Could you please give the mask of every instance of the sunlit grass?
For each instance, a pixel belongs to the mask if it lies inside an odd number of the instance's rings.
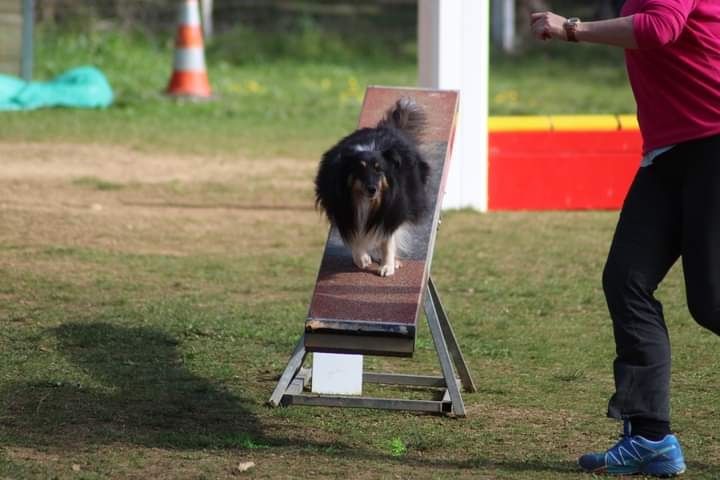
[[[123,144],[141,150],[155,149],[197,153],[232,152],[259,157],[279,156],[315,158],[338,138],[354,127],[365,88],[369,85],[415,86],[417,81],[416,65],[410,55],[391,57],[340,48],[324,60],[320,53],[291,55],[298,50],[266,49],[262,55],[240,55],[235,52],[241,47],[256,51],[247,32],[242,35],[245,44],[224,45],[236,39],[231,35],[219,38],[207,48],[208,74],[217,99],[207,102],[177,102],[163,95],[172,71],[172,42],[148,36],[110,31],[41,32],[36,61],[36,79],[47,79],[71,67],[83,64],[94,64],[105,72],[116,93],[116,104],[103,111],[49,110],[21,113],[0,113],[0,139],[16,141],[55,141]],[[521,54],[510,56],[494,52],[491,56],[489,107],[491,114],[633,113],[634,108],[625,77],[622,52],[600,47],[539,44]],[[332,52],[330,36],[325,44],[312,40],[313,49],[326,45]],[[587,81],[576,81],[579,70]]]
[[[458,419],[398,412],[304,408],[270,409],[264,406],[302,330],[327,230],[312,206],[312,158],[354,127],[366,84],[415,85],[415,64],[404,55],[394,60],[332,46],[333,55],[319,62],[317,38],[306,37],[307,55],[294,59],[276,52],[301,52],[300,47],[278,45],[240,57],[241,42],[208,47],[208,71],[218,99],[202,103],[172,101],[161,94],[170,76],[172,45],[149,38],[109,32],[90,35],[50,32],[38,50],[38,78],[47,78],[80,63],[94,63],[104,70],[117,92],[117,104],[104,111],[51,110],[0,115],[0,142],[62,142],[67,156],[80,144],[96,144],[97,156],[111,143],[114,160],[135,149],[169,162],[187,152],[226,163],[244,157],[232,177],[143,180],[141,162],[136,160],[137,181],[116,180],[101,169],[45,182],[39,178],[11,179],[2,184],[25,197],[3,196],[0,205],[0,478],[239,478],[459,478],[556,480],[588,478],[576,470],[575,458],[588,449],[605,448],[616,439],[617,426],[603,417],[607,398],[612,392],[613,333],[601,292],[600,277],[617,212],[478,213],[463,211],[445,213],[433,260],[433,276],[479,390],[464,397],[469,417]],[[626,113],[631,104],[618,51],[537,47],[515,57],[492,56],[490,113]],[[693,478],[717,480],[720,463],[717,376],[718,339],[696,326],[685,309],[681,268],[675,267],[657,294],[664,304],[674,349],[673,405],[674,427],[681,435]],[[413,359],[365,357],[368,369],[435,375],[440,370],[432,341],[422,318]],[[420,396],[423,392],[381,389],[383,394]],[[246,474],[238,471],[239,462],[256,463]],[[204,172],[203,161],[182,170]],[[577,82],[579,69],[593,78]],[[41,162],[48,153],[35,153],[32,161]],[[86,208],[102,201],[102,211]]]

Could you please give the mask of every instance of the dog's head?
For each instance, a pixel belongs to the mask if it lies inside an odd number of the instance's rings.
[[[351,166],[347,180],[347,184],[351,189],[355,196],[361,198],[367,198],[372,202],[376,202],[380,201],[383,195],[391,187],[392,160],[389,152],[354,150],[345,154]]]

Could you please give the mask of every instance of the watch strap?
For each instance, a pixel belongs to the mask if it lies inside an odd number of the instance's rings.
[[[571,42],[579,42],[576,36],[576,32],[579,22],[580,24],[580,19],[575,17],[566,20],[563,26],[566,34],[567,40]]]

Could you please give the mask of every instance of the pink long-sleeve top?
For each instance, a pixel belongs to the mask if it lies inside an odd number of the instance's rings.
[[[631,86],[636,100],[644,153],[663,147],[720,133],[720,0],[626,0],[621,16],[633,15],[634,33],[638,48],[626,50],[626,65]]]

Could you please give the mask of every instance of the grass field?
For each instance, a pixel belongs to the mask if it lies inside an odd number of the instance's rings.
[[[302,327],[328,226],[312,207],[312,179],[320,151],[354,125],[365,83],[414,83],[411,64],[298,64],[283,59],[263,65],[211,64],[211,74],[223,100],[206,104],[173,104],[157,94],[168,77],[166,48],[149,49],[141,42],[109,37],[90,45],[55,43],[40,55],[41,72],[57,72],[72,58],[101,63],[118,91],[118,105],[104,112],[46,111],[0,116],[0,478],[118,479],[313,478],[582,479],[574,460],[588,449],[606,447],[615,440],[618,426],[603,417],[607,398],[612,391],[613,338],[600,287],[600,274],[617,212],[447,212],[438,237],[432,272],[480,391],[464,396],[469,417],[461,419],[393,412],[292,407],[272,410],[265,405]],[[675,267],[657,294],[665,305],[674,351],[673,401],[674,429],[681,435],[690,469],[686,479],[720,478],[720,448],[717,381],[718,339],[696,326],[686,312],[680,267]],[[570,107],[553,91],[566,87],[564,69],[584,60],[530,51],[521,66],[495,58],[494,110],[513,112],[513,99],[538,98],[533,113],[566,113]],[[588,66],[608,76],[596,86],[574,85],[581,107],[614,112],[627,105],[626,92],[610,81],[620,75],[607,54]],[[421,329],[413,359],[367,358],[370,370],[427,373],[440,372],[426,327]],[[244,473],[237,467],[246,461],[255,465]],[[534,77],[544,74],[556,80],[544,82]],[[382,395],[406,395],[388,388]],[[551,64],[538,63],[547,54]]]
[[[367,58],[349,53],[334,61],[324,61],[309,54],[303,56],[293,50],[273,56],[244,37],[220,39],[207,50],[209,76],[220,101],[212,103],[173,103],[161,94],[171,75],[172,45],[143,36],[134,36],[108,31],[83,36],[47,31],[38,43],[36,78],[49,79],[70,67],[85,64],[96,64],[107,74],[117,96],[116,105],[104,112],[49,110],[1,116],[0,139],[113,143],[127,145],[135,149],[207,153],[240,151],[257,156],[278,156],[313,157],[335,139],[354,126],[365,88],[368,84],[414,86],[418,80],[413,57],[386,58],[379,54]],[[492,55],[490,91],[490,114],[633,113],[634,108],[625,76],[621,52],[584,45],[575,49],[564,46],[538,46],[516,56]],[[580,71],[596,81],[578,82],[567,72]],[[243,46],[250,51],[243,56],[238,52]],[[303,44],[303,38],[288,41]]]

